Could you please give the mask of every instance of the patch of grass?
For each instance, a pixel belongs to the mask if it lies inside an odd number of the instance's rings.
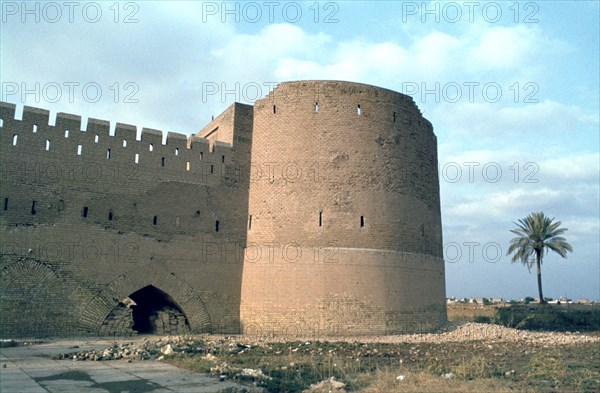
[[[557,349],[552,351],[538,353],[532,356],[529,361],[527,374],[529,378],[543,379],[552,378],[550,379],[562,380],[567,376],[567,368],[565,362],[561,358],[560,353]]]
[[[240,379],[239,374],[243,368],[259,369],[270,378],[259,383],[268,392],[303,392],[312,385],[332,377],[346,384],[347,392],[486,392],[531,391],[547,393],[559,391],[574,392],[600,392],[600,348],[596,345],[578,344],[542,347],[525,342],[495,342],[470,341],[439,344],[423,342],[417,343],[301,342],[264,342],[250,347],[228,343],[207,348],[196,348],[197,353],[184,353],[166,357],[166,361],[181,367],[198,372],[208,372],[216,365],[227,365],[224,373],[231,379]],[[453,373],[452,378],[442,378],[442,374]],[[405,375],[402,381],[395,379],[400,375]]]
[[[491,318],[490,316],[478,315],[473,318],[474,323],[475,322],[480,323],[489,323],[491,322]]]
[[[498,308],[491,322],[505,326],[529,330],[562,331],[595,331],[600,330],[600,306],[542,305],[511,305],[513,306],[502,308]]]
[[[485,306],[476,304],[462,303],[456,304],[449,304],[447,307],[447,312],[448,320],[452,322],[478,322],[474,319],[484,317],[492,318],[495,314],[496,310],[496,306]]]
[[[477,379],[490,378],[498,374],[498,373],[489,360],[483,356],[479,355],[466,359],[451,369],[457,378],[464,380],[472,380]]]
[[[525,387],[516,389],[514,385],[511,381],[489,378],[473,380],[445,379],[426,372],[412,372],[385,370],[379,370],[378,372],[364,376],[367,387],[356,391],[360,393],[438,393],[442,392],[449,393],[487,393],[491,392],[500,393],[518,391],[524,393],[532,393],[537,391],[533,388]],[[404,375],[404,379],[400,381],[396,378],[400,375]]]

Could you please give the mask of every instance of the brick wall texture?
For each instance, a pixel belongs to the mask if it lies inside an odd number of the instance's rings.
[[[51,121],[49,111],[25,106],[20,120],[15,118],[15,105],[0,103],[0,337],[20,337],[131,334],[131,310],[122,308],[125,298],[151,285],[177,305],[177,309],[164,309],[149,318],[161,321],[161,332],[180,331],[316,336],[399,333],[432,330],[446,322],[445,289],[436,140],[432,127],[409,96],[364,84],[330,81],[284,82],[252,106],[235,103],[192,137],[169,132],[163,145],[162,132],[143,128],[138,139],[137,127],[117,123],[113,134],[107,121],[90,119],[83,125],[79,116],[60,113]]]

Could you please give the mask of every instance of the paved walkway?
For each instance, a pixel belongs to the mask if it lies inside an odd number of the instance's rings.
[[[57,354],[94,349],[102,349],[110,345],[113,341],[91,340],[62,341],[26,346],[0,348],[0,392],[5,393],[61,392],[68,393],[92,392],[105,393],[142,393],[146,392],[161,393],[165,392],[216,393],[231,386],[241,386],[229,381],[219,382],[218,377],[186,371],[165,363],[153,360],[135,361],[129,363],[125,360],[103,361],[86,361],[56,360],[51,358]],[[79,345],[78,349],[68,348]]]

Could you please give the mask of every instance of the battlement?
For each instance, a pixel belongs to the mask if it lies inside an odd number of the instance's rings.
[[[388,334],[434,328],[445,321],[445,292],[438,176],[437,145],[432,125],[424,118],[412,98],[390,90],[364,84],[338,81],[298,81],[282,83],[252,106],[235,102],[192,136],[80,116],[25,106],[19,119],[15,104],[0,102],[0,271],[0,315],[0,337],[29,334],[107,334],[162,331],[169,325],[172,333],[191,332],[294,334],[310,333],[331,335]],[[143,312],[133,313],[124,300],[133,300]]]
[[[86,124],[82,124],[81,116],[61,112],[57,113],[54,124],[50,120],[50,112],[46,109],[24,106],[21,119],[16,119],[16,105],[0,101],[0,132],[7,138],[11,138],[11,144],[16,147],[25,147],[32,150],[61,151],[71,151],[81,156],[86,156],[91,150],[97,153],[101,145],[107,159],[112,159],[115,152],[131,151],[130,158],[135,164],[150,155],[161,155],[162,159],[191,160],[222,161],[222,155],[231,158],[234,141],[213,141],[213,149],[209,140],[195,135],[189,136],[174,132],[168,132],[163,144],[163,131],[147,128],[142,128],[139,139],[136,126],[116,122],[114,135],[110,135],[110,121],[89,118]]]

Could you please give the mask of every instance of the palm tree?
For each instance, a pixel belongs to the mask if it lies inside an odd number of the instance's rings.
[[[566,258],[567,251],[573,252],[572,246],[561,236],[568,228],[560,228],[561,222],[545,216],[543,212],[532,213],[515,223],[517,229],[509,230],[518,236],[511,240],[507,255],[514,253],[512,259],[512,263],[519,261],[528,267],[529,272],[535,262],[537,269],[537,278],[540,303],[545,303],[542,291],[541,268],[542,260],[545,254],[548,249],[558,253],[561,257]]]

